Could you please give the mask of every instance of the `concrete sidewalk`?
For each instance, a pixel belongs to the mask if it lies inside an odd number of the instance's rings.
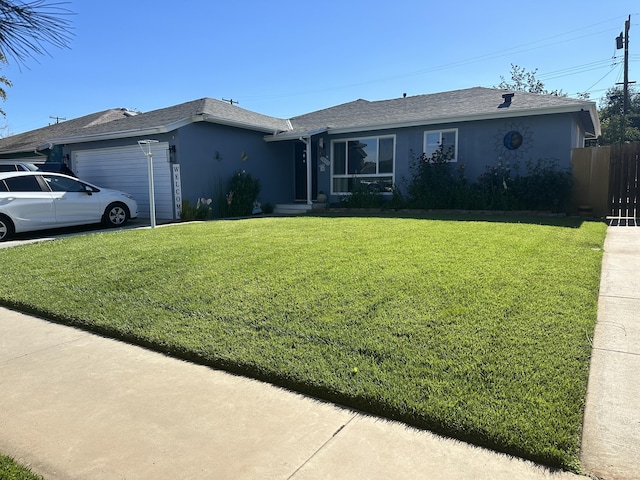
[[[584,471],[592,475],[611,480],[640,479],[640,227],[613,226],[608,228],[605,247],[598,305],[598,319],[594,337],[584,422],[581,459]]]
[[[266,384],[175,359],[148,350],[0,308],[0,451],[27,465],[47,480],[64,479],[234,479],[308,480],[313,479],[546,479],[563,480],[583,478],[566,472],[554,472],[526,461],[500,454],[307,397]]]

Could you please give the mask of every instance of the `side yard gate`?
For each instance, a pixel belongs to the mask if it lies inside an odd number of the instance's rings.
[[[616,220],[635,220],[640,218],[639,204],[640,200],[640,142],[635,143],[612,145],[610,153],[609,188],[609,210],[607,214],[607,219]]]

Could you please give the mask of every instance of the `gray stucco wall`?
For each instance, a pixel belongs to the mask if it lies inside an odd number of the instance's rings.
[[[312,191],[314,199],[318,191],[331,192],[331,167],[320,161],[321,155],[331,160],[331,140],[395,134],[395,155],[394,182],[403,192],[411,176],[411,158],[421,154],[423,150],[424,132],[430,130],[458,129],[458,160],[455,166],[464,165],[466,177],[471,183],[486,171],[487,166],[493,166],[502,161],[520,165],[523,174],[526,162],[541,159],[557,159],[560,168],[570,168],[571,149],[582,146],[584,135],[577,114],[569,113],[495,120],[487,120],[338,135],[318,135],[313,138],[312,147],[314,184]],[[173,160],[181,165],[182,197],[192,203],[203,196],[218,201],[227,193],[231,176],[239,170],[245,170],[260,180],[262,187],[259,200],[263,203],[289,203],[295,199],[295,140],[278,142],[265,142],[264,133],[205,122],[190,123],[168,134],[154,135],[154,139],[168,143],[177,149]],[[141,138],[120,139],[65,146],[64,153],[78,150],[133,145]],[[518,131],[524,140],[519,148],[510,150],[504,146],[504,135],[511,131]],[[339,196],[333,195],[331,201],[339,201]]]
[[[161,142],[168,142],[170,146],[175,146],[174,162],[180,164],[182,198],[194,204],[198,198],[206,197],[218,201],[219,194],[226,195],[231,177],[237,171],[244,170],[260,180],[261,186],[260,201],[274,203],[292,202],[294,194],[294,163],[293,144],[288,142],[271,144],[265,142],[263,133],[204,122],[189,124],[169,133],[143,137],[135,137],[123,139],[82,143],[65,146],[64,153],[69,154],[76,151],[138,145],[136,141],[148,138],[152,138]]]
[[[244,170],[260,181],[261,186],[260,201],[264,203],[268,202],[272,204],[290,202],[294,194],[293,145],[288,143],[267,144],[264,140],[264,133],[251,131],[203,122],[199,122],[182,127],[175,133],[176,158],[181,167],[183,197],[193,203],[197,198],[206,197],[216,200],[220,193],[226,195],[232,175],[240,170]]]
[[[395,182],[402,190],[411,177],[410,169],[412,154],[419,156],[423,151],[424,131],[436,130],[458,129],[458,157],[456,166],[464,165],[465,176],[472,183],[486,171],[487,167],[497,165],[500,161],[507,162],[512,166],[519,165],[521,174],[526,172],[526,162],[542,159],[555,159],[562,170],[570,168],[571,149],[583,146],[584,134],[575,115],[568,113],[496,120],[488,120],[389,130],[338,135],[322,135],[326,149],[326,155],[331,155],[331,140],[395,134],[396,138],[395,163]],[[318,181],[318,189],[327,192],[331,192],[331,167],[326,167],[324,171],[317,169]],[[523,136],[523,144],[518,148],[512,151],[504,146],[504,136],[511,131],[517,131]],[[330,201],[338,201],[339,197],[334,195]]]

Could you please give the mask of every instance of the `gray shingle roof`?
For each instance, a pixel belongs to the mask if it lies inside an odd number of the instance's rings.
[[[124,109],[111,109],[99,112],[34,130],[0,139],[0,154],[6,152],[12,153],[21,152],[33,152],[39,147],[45,144],[52,138],[76,135],[83,130],[112,122],[122,118],[126,118],[131,113]]]
[[[163,127],[199,116],[205,116],[214,121],[218,120],[222,123],[236,124],[247,128],[272,132],[278,130],[285,130],[289,128],[287,121],[246,110],[212,98],[203,98],[174,106],[147,112],[134,117],[126,118],[107,124],[100,125],[90,129],[86,129],[83,134],[89,135]]]
[[[508,108],[499,108],[506,90],[475,87],[474,88],[379,101],[358,100],[285,120],[260,114],[210,98],[204,98],[132,116],[127,115],[125,109],[112,109],[18,135],[0,139],[0,153],[33,151],[48,142],[69,143],[109,137],[128,137],[172,130],[183,124],[198,121],[206,121],[240,127],[277,135],[266,137],[271,139],[290,138],[323,130],[346,131],[387,128],[423,124],[434,124],[486,118],[508,118],[512,116],[551,113],[560,111],[585,112],[584,119],[586,130],[599,134],[599,126],[594,102],[555,96],[516,92]]]
[[[121,133],[128,136],[135,136],[137,131],[144,132],[153,129],[171,128],[172,124],[192,121],[196,119],[228,124],[270,133],[287,130],[290,128],[287,120],[279,119],[253,112],[210,98],[203,98],[181,104],[132,116],[124,115],[125,109],[113,109],[13,136],[0,140],[0,154],[4,152],[12,152],[32,151],[48,142],[61,143],[69,143],[73,140]]]
[[[293,127],[291,134],[322,129],[336,130],[398,125],[412,123],[444,123],[462,119],[485,118],[493,116],[511,116],[564,109],[577,111],[588,110],[595,105],[593,102],[549,95],[541,95],[516,91],[509,108],[497,108],[503,101],[502,95],[509,93],[504,90],[475,87],[474,88],[379,101],[359,100],[292,118],[291,123]]]

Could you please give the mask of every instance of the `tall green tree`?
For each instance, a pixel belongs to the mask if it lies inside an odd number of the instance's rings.
[[[62,48],[68,47],[72,34],[68,16],[72,13],[63,6],[69,2],[49,2],[45,0],[14,1],[0,0],[0,63],[7,63],[10,58],[21,64],[25,64],[26,60],[40,55],[47,54],[46,45],[51,45]],[[4,101],[7,95],[4,87],[11,87],[11,82],[3,75],[0,79],[0,98]],[[5,115],[4,111],[0,110],[1,115]]]
[[[563,97],[568,95],[561,90],[547,90],[543,82],[536,78],[537,70],[528,71],[523,67],[513,64],[511,64],[511,80],[506,80],[504,76],[500,76],[501,82],[494,88],[516,91],[525,91],[531,93],[553,95]]]
[[[640,141],[640,94],[632,88],[629,89],[629,110],[627,116],[623,115],[623,88],[620,86],[615,86],[608,90],[600,103],[598,112],[601,123],[602,133],[598,140],[599,145],[608,145],[621,142]]]

